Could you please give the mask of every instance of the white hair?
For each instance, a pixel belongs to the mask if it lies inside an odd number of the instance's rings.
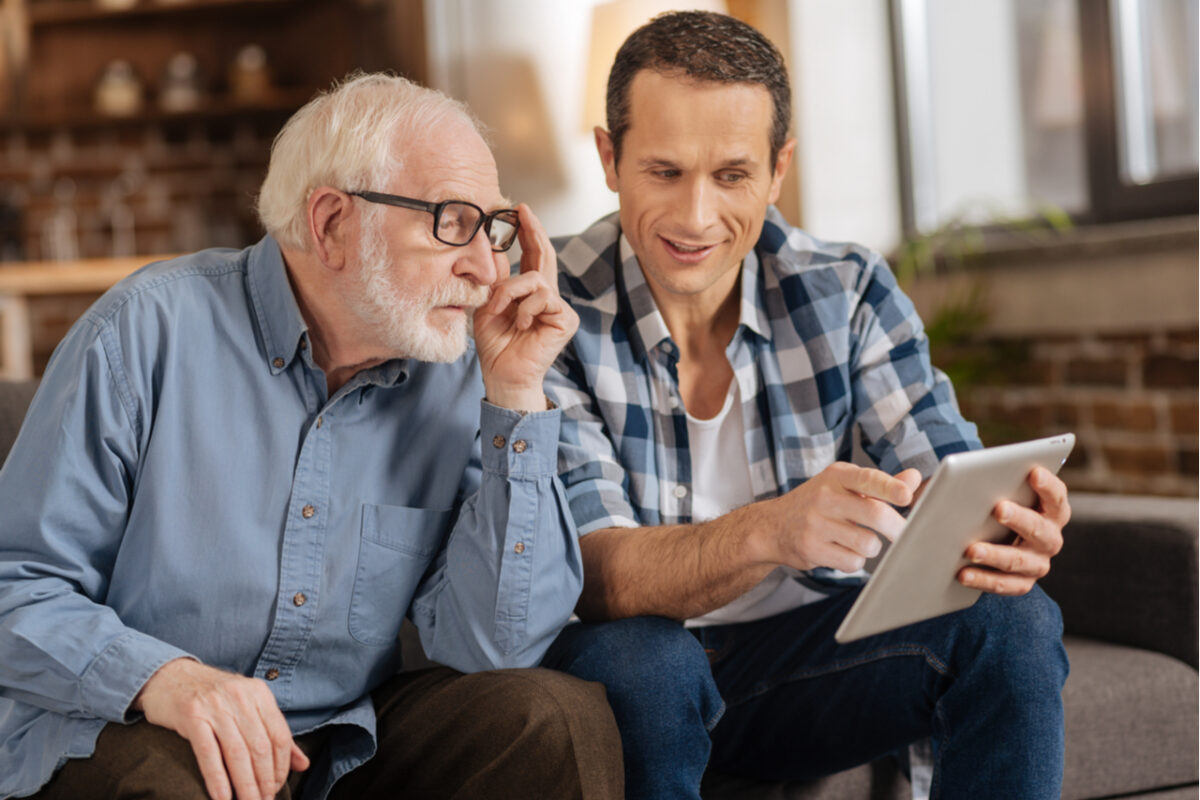
[[[353,74],[307,103],[288,120],[273,142],[268,171],[258,194],[257,211],[263,226],[282,246],[307,251],[309,246],[305,206],[312,191],[323,185],[345,191],[384,190],[404,165],[396,141],[428,131],[449,117],[459,117],[483,136],[482,128],[463,103],[396,75],[375,73]]]

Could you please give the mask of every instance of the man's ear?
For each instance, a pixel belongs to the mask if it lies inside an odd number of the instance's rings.
[[[774,204],[777,200],[781,191],[782,183],[793,157],[797,142],[796,138],[790,138],[784,144],[777,155],[768,199],[769,203]]]
[[[609,189],[614,192],[618,192],[617,175],[614,147],[610,133],[598,126],[594,128],[595,143],[606,175],[606,182]]]
[[[353,231],[350,219],[353,211],[353,201],[349,195],[329,187],[319,187],[311,193],[306,206],[306,214],[313,253],[322,264],[331,270],[341,270],[344,266]]]

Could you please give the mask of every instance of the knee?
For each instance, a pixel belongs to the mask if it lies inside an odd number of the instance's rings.
[[[976,646],[979,651],[988,654],[988,661],[996,665],[998,674],[1023,687],[1039,684],[1055,692],[1060,691],[1067,674],[1068,664],[1062,642],[1063,626],[1061,613],[1057,604],[1036,584],[1028,594],[1016,598],[984,594],[976,605],[969,624],[977,640]]]
[[[991,635],[1026,643],[1039,647],[1050,646],[1061,643],[1063,622],[1059,606],[1037,585],[1025,595],[1012,597],[984,594],[976,605],[985,630]]]
[[[546,769],[550,774],[530,777],[535,784],[548,780],[562,780],[564,768],[572,780],[577,776],[585,786],[619,788],[623,774],[622,742],[604,687],[554,670],[535,668],[484,673],[493,683],[493,689],[504,698],[505,714],[515,729],[506,741],[524,755],[536,754],[536,758],[521,758],[527,769]],[[596,791],[596,796],[618,796],[620,792]]]
[[[611,716],[604,687],[598,683],[584,680],[553,670],[535,668],[515,670],[502,670],[492,674],[503,683],[502,691],[513,708],[519,709],[522,717],[536,723],[565,729],[574,717]]]
[[[173,731],[152,724],[143,720],[130,725],[111,723],[104,728],[97,742],[96,749],[91,758],[69,761],[46,788],[47,797],[100,796],[115,798],[177,798],[181,800],[203,800],[209,797],[196,759],[189,743]]]
[[[635,617],[610,622],[578,625],[571,633],[568,651],[558,668],[585,679],[604,683],[611,696],[644,695],[660,697],[682,691],[692,693],[713,683],[707,657],[700,642],[677,622],[659,617]]]

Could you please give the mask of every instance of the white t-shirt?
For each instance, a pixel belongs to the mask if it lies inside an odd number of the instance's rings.
[[[732,380],[722,409],[712,419],[700,420],[687,413],[687,420],[692,476],[692,516],[694,522],[708,521],[754,501],[745,442],[745,427],[737,380]],[[751,621],[765,618],[825,597],[792,579],[798,571],[785,567],[777,567],[757,585],[727,605],[699,617],[687,620],[684,626],[693,627]]]

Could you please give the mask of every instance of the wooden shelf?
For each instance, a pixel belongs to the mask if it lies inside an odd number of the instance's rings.
[[[26,296],[87,293],[99,293],[105,291],[117,282],[141,267],[153,262],[176,257],[172,255],[153,255],[122,258],[89,259],[67,262],[56,262],[52,261],[0,263],[0,295]]]
[[[137,256],[128,258],[92,259],[67,262],[19,262],[0,265],[0,379],[27,380],[34,376],[34,345],[28,299],[37,296],[83,294],[99,294],[144,265],[173,256]]]
[[[2,130],[37,133],[61,129],[84,129],[130,127],[143,127],[148,124],[166,124],[276,116],[292,113],[310,100],[316,90],[310,89],[280,89],[266,102],[248,105],[218,98],[194,110],[174,112],[160,109],[148,102],[144,110],[129,116],[104,115],[89,108],[78,111],[55,112],[11,118],[4,122]]]
[[[30,23],[35,26],[46,26],[134,19],[186,14],[214,10],[275,7],[285,4],[297,4],[306,0],[176,0],[172,2],[157,2],[153,0],[141,0],[135,5],[127,9],[111,9],[102,7],[94,0],[51,0],[47,2],[31,2],[28,12]]]

